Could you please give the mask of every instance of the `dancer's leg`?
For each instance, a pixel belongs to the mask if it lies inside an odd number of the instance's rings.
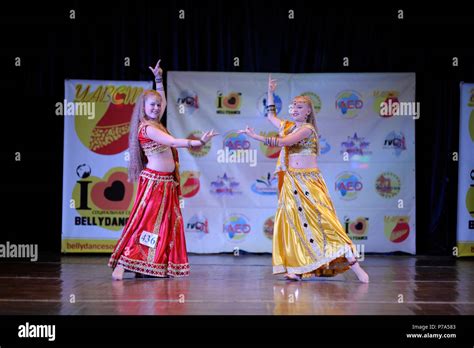
[[[123,280],[123,276],[125,271],[124,267],[121,265],[117,265],[114,270],[112,274],[112,278],[115,280]]]
[[[362,269],[359,263],[355,258],[350,258],[349,261],[352,269],[360,281],[364,283],[369,283],[369,277],[367,273]]]

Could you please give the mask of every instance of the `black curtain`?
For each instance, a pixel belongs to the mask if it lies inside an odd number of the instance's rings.
[[[467,16],[469,8],[442,7],[418,9],[405,6],[395,7],[347,7],[338,3],[316,4],[312,1],[249,1],[226,2],[210,1],[64,2],[51,7],[39,2],[28,4],[19,2],[0,14],[2,83],[1,90],[4,108],[3,119],[1,192],[5,207],[1,239],[10,242],[38,243],[42,261],[59,259],[61,228],[62,190],[63,118],[55,115],[55,103],[64,99],[64,79],[152,80],[148,67],[161,57],[163,70],[267,72],[305,73],[318,72],[415,72],[417,77],[417,99],[421,104],[421,118],[415,122],[416,149],[417,245],[418,254],[451,255],[456,238],[457,163],[452,160],[454,152],[458,150],[459,118],[459,81],[474,81],[474,51],[470,34],[473,17]],[[349,57],[350,67],[342,67],[343,57]],[[459,67],[452,66],[453,56],[459,57]],[[15,57],[21,57],[21,67],[15,66]],[[21,161],[15,161],[15,152],[21,152]],[[399,9],[403,10],[403,19],[397,19]],[[184,10],[184,19],[179,18],[179,10]],[[127,56],[132,66],[123,65]],[[75,10],[75,19],[70,18],[71,10]],[[290,10],[294,11],[294,19],[289,19]],[[236,56],[241,64],[233,66]]]

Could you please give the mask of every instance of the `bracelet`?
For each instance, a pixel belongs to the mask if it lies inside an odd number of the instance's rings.
[[[200,145],[193,146],[191,143],[192,141],[190,138],[188,141],[188,147],[193,147],[202,146],[206,144],[202,139],[197,140],[202,144]]]
[[[267,146],[273,147],[277,147],[278,145],[278,137],[266,137],[264,140],[264,144]]]
[[[162,79],[163,80],[161,77],[157,78],[159,77],[155,77],[155,82],[158,83],[162,83]]]

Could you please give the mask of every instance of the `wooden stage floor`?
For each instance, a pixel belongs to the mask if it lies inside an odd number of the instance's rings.
[[[368,255],[361,265],[368,273],[372,282],[368,284],[359,283],[352,271],[330,278],[320,278],[299,282],[285,281],[281,275],[275,276],[271,274],[271,255],[190,255],[191,275],[186,278],[164,279],[135,279],[133,273],[127,273],[124,281],[113,281],[107,264],[108,256],[63,256],[61,263],[0,263],[0,314],[5,315],[165,315],[429,315],[474,315],[474,264],[472,259],[459,259],[425,256],[421,257]]]

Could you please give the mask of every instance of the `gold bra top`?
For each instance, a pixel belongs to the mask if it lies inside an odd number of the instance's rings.
[[[169,149],[170,147],[166,145],[160,144],[153,140],[148,137],[146,133],[146,129],[149,125],[144,125],[139,127],[139,135],[138,137],[140,145],[143,149],[144,153],[147,157],[156,154],[161,153]]]
[[[306,123],[299,128],[303,127],[311,129],[312,131],[311,135],[290,146],[287,146],[288,156],[296,155],[311,155],[318,156],[318,141],[316,131],[313,125]],[[291,129],[288,134],[292,134],[298,129],[295,124]]]

